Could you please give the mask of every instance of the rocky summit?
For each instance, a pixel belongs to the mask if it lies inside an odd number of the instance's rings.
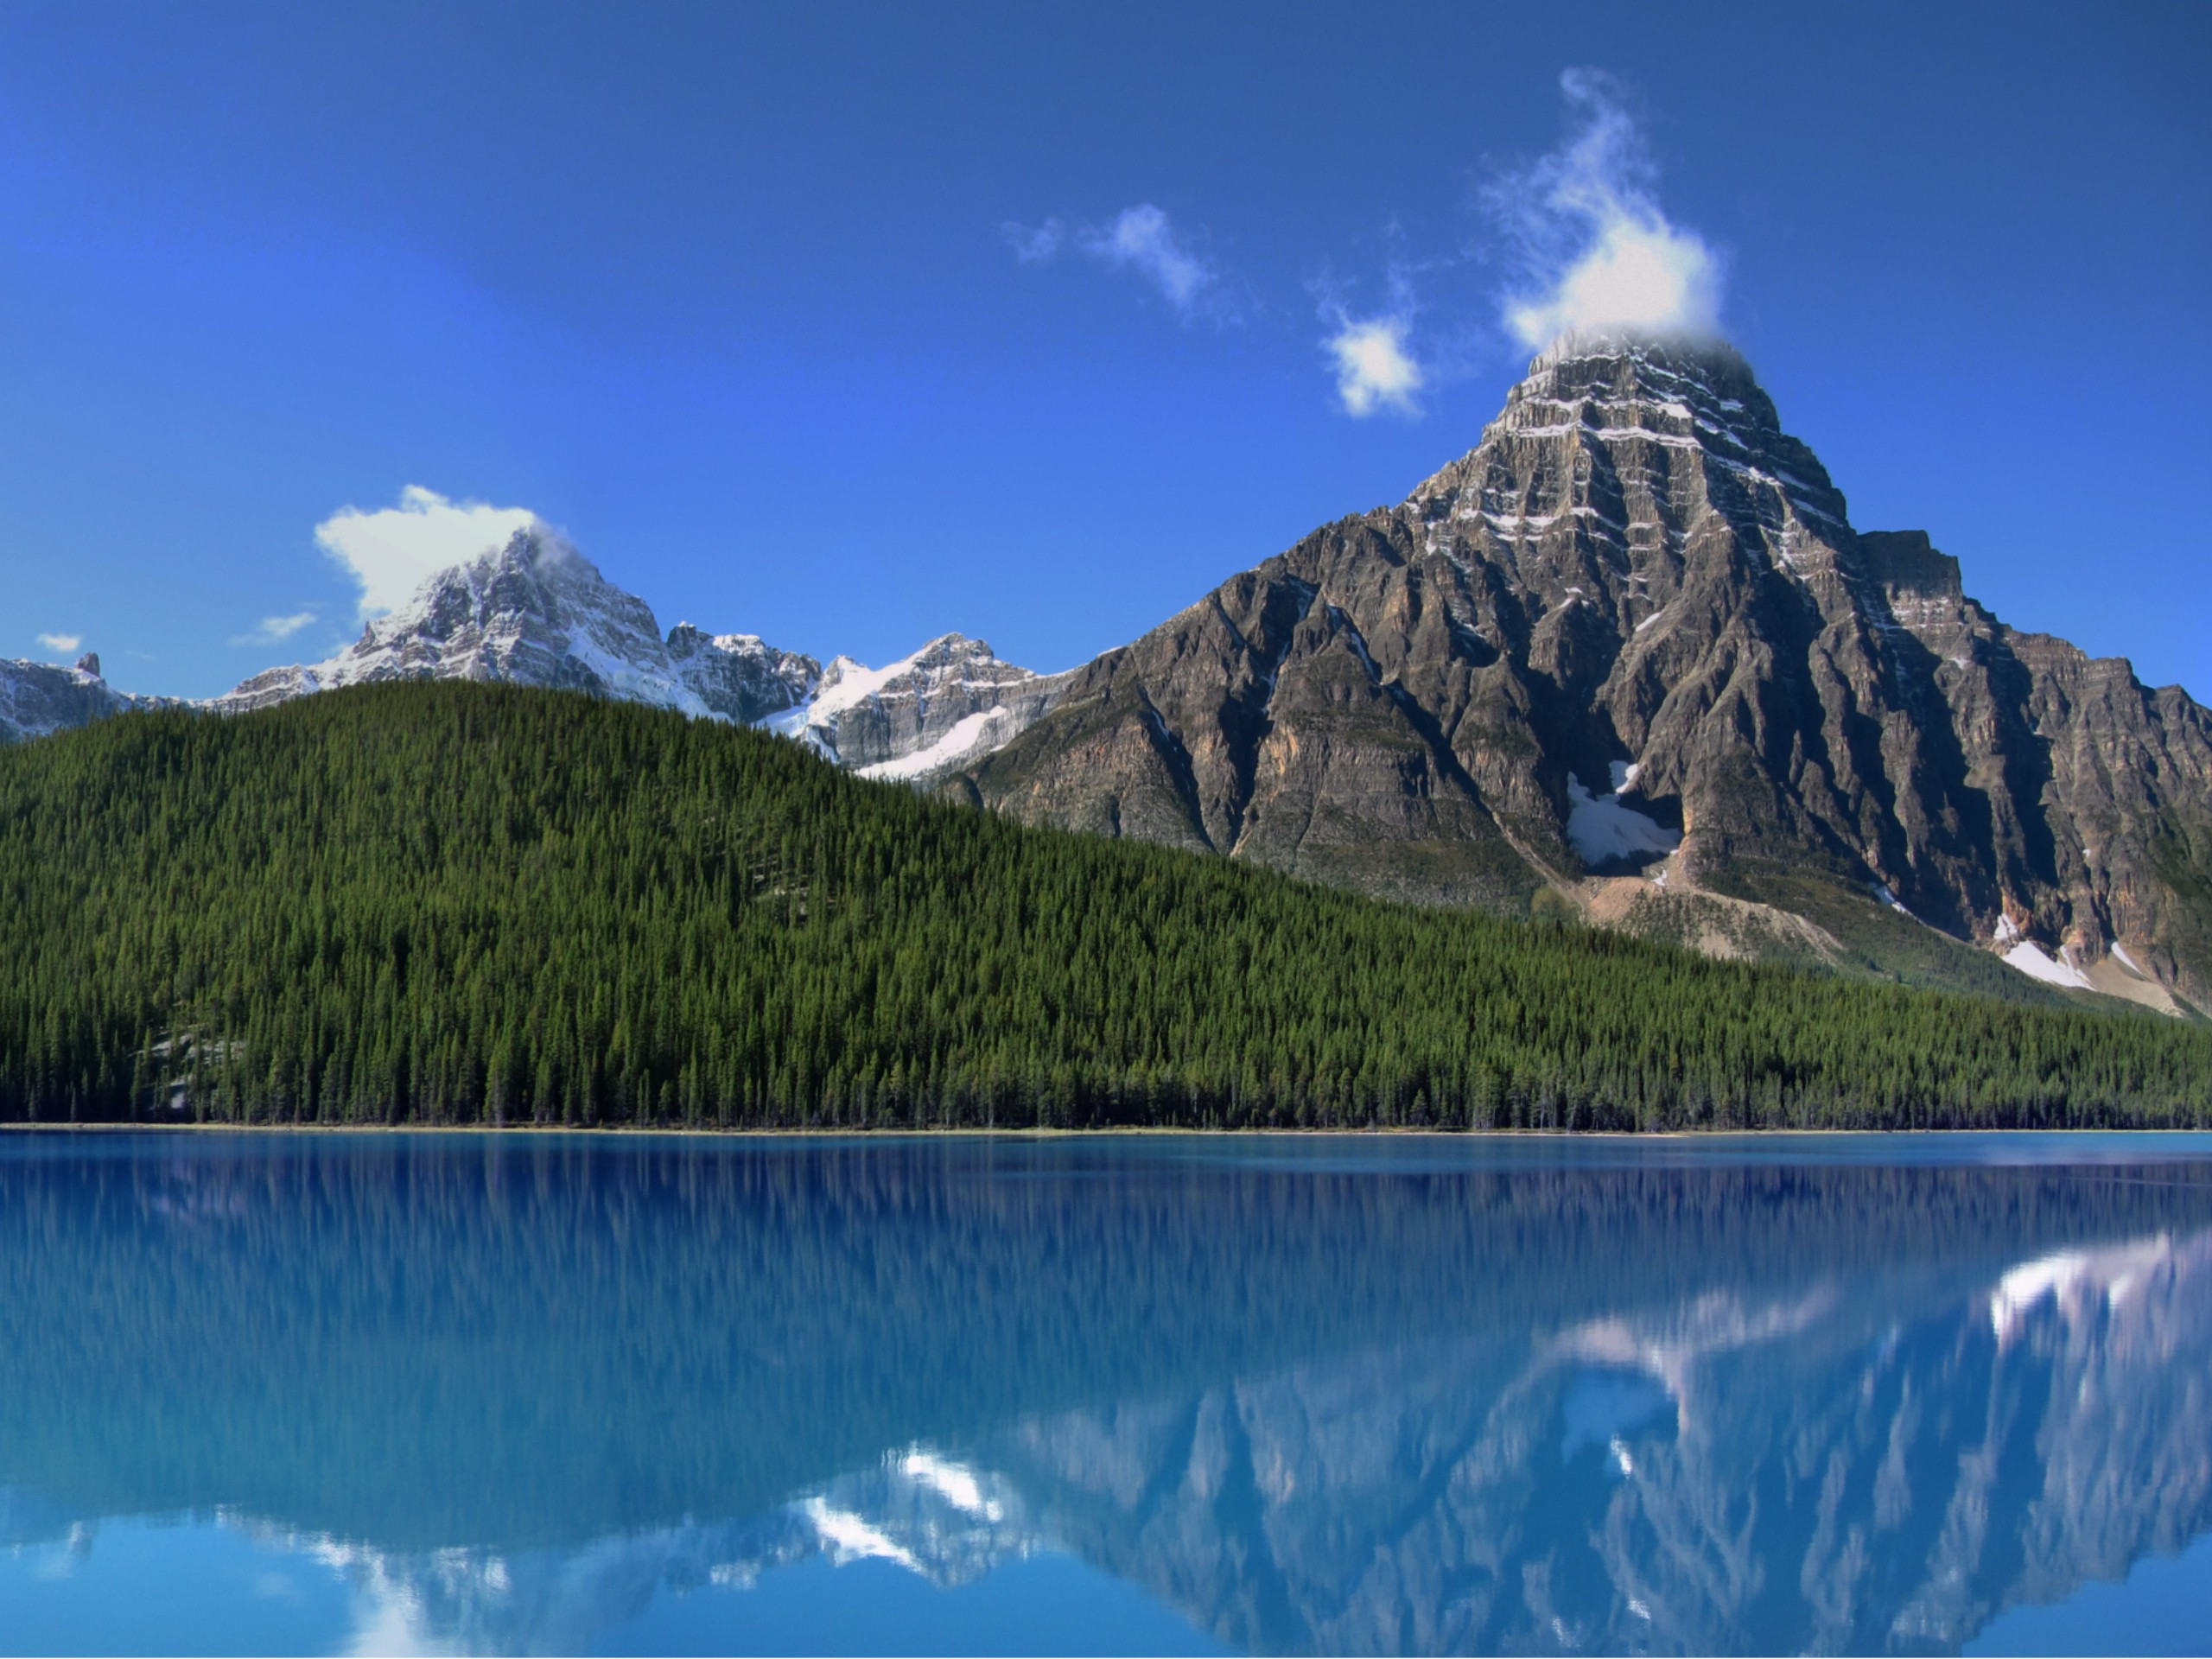
[[[174,699],[134,696],[115,690],[104,679],[98,655],[87,652],[71,668],[23,660],[0,660],[0,743],[25,741],[134,709],[174,705]]]
[[[1403,899],[1572,917],[1704,950],[2048,1000],[2092,989],[2170,1012],[2212,1012],[2212,716],[2177,687],[2146,690],[2123,659],[2093,659],[2057,638],[2012,631],[1965,594],[1957,564],[1920,531],[1856,531],[1842,493],[1727,345],[1623,336],[1572,336],[1539,355],[1474,448],[1390,505],[1326,524],[1133,642],[1065,673],[1040,677],[953,632],[880,670],[680,624],[663,638],[650,607],[542,526],[442,573],[329,661],[269,670],[205,706],[235,713],[332,687],[393,678],[458,677],[565,687],[775,729],[864,775],[930,786],[1020,818],[1257,861],[1308,877]],[[74,669],[0,663],[0,741],[156,702],[110,690],[92,658]]]
[[[821,671],[814,659],[774,650],[750,634],[708,635],[684,623],[662,639],[653,613],[642,600],[607,582],[591,561],[550,533],[535,529],[517,531],[505,545],[428,578],[407,607],[368,623],[359,640],[322,664],[270,669],[243,683],[212,705],[225,712],[242,712],[321,690],[392,679],[461,678],[546,685],[651,703],[691,714],[749,721],[779,711],[807,696]]]
[[[1788,434],[1741,356],[1723,344],[1580,337],[1540,355],[1477,446],[1390,506],[1329,524],[1132,643],[1064,677],[1052,709],[957,779],[966,797],[1022,818],[1205,849],[1405,899],[1510,909],[1574,907],[1593,920],[1726,953],[1777,957],[1930,982],[2093,988],[2158,1007],[2212,1008],[2212,717],[2177,688],[2145,689],[2124,660],[2094,660],[2059,639],[2012,631],[1962,594],[1957,567],[1918,532],[1858,532],[1839,491],[1809,448]]]
[[[986,643],[951,632],[931,641],[915,654],[882,669],[868,669],[846,656],[835,658],[808,698],[768,722],[773,728],[810,744],[829,758],[868,777],[910,780],[928,778],[998,747],[1052,708],[1071,676],[1042,677],[1000,660]]]

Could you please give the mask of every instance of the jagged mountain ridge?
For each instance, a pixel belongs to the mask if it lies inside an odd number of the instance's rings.
[[[1044,678],[998,659],[986,643],[949,633],[885,669],[870,670],[843,656],[824,668],[815,657],[779,649],[751,633],[711,633],[681,621],[663,638],[645,601],[608,582],[587,557],[548,531],[518,531],[506,544],[429,578],[406,608],[370,622],[354,645],[324,663],[266,670],[208,706],[238,713],[337,686],[393,679],[460,678],[549,685],[743,723],[772,722],[833,760],[863,771],[911,777],[960,760],[1007,719],[1030,719],[1050,701]]]
[[[1855,531],[1843,496],[1729,346],[1637,339],[1577,338],[1541,353],[1473,449],[1415,487],[1403,503],[1328,524],[1132,643],[1060,675],[1037,676],[953,633],[880,671],[680,625],[662,639],[650,608],[542,528],[429,579],[412,601],[327,663],[269,670],[205,706],[236,712],[337,685],[395,677],[467,677],[568,687],[778,729],[863,775],[936,785],[1020,818],[1255,859],[1313,878],[1412,899],[1521,911],[1564,893],[1589,919],[1704,948],[2021,992],[2034,988],[1962,945],[1985,946],[2035,980],[2212,1010],[2212,717],[2177,687],[2146,690],[2123,659],[2092,659],[2059,639],[2012,631],[1964,594],[1956,564],[1920,532]],[[146,703],[55,667],[0,667],[0,736],[35,734]]]
[[[89,655],[74,671],[33,662],[0,663],[0,742],[24,740],[141,707],[195,707],[235,715],[343,686],[399,679],[465,679],[541,685],[654,704],[697,717],[768,725],[866,776],[923,779],[995,747],[1049,709],[1062,677],[1044,677],[999,659],[986,642],[949,632],[880,670],[840,655],[825,668],[815,657],[779,649],[749,633],[710,633],[684,620],[662,638],[649,605],[611,582],[578,550],[542,527],[518,531],[506,543],[429,577],[404,608],[368,622],[355,643],[323,662],[266,669],[222,696],[200,701],[130,696],[108,688]]]
[[[0,660],[0,744],[26,741],[132,709],[175,706],[177,700],[121,693],[106,684],[97,653],[86,652],[71,668],[24,660]]]
[[[1392,506],[1338,521],[1226,583],[1147,636],[1074,671],[1052,712],[963,774],[967,797],[1027,820],[1166,841],[1414,899],[1520,908],[1546,887],[1571,893],[1596,918],[1649,932],[1684,925],[1707,949],[1762,948],[1710,935],[1713,919],[1798,925],[1815,955],[1839,962],[1856,953],[1834,931],[1883,928],[1918,950],[1900,910],[1951,938],[1993,947],[2036,977],[2163,1002],[2162,987],[2212,1008],[2212,717],[2177,688],[2146,690],[2123,660],[2094,661],[2059,639],[2012,632],[1962,594],[1955,566],[1917,532],[1859,534],[1818,458],[1788,433],[1741,357],[1726,346],[1610,338],[1567,340],[1539,357],[1476,447]],[[1639,822],[1642,857],[1600,861]]]
[[[318,690],[390,679],[462,678],[556,686],[675,709],[690,715],[753,721],[805,696],[822,672],[815,659],[773,649],[751,635],[709,635],[684,622],[663,639],[649,606],[608,582],[584,556],[543,531],[524,529],[503,546],[429,577],[406,607],[369,623],[355,644],[324,663],[268,670],[213,703],[224,712],[241,712]]]

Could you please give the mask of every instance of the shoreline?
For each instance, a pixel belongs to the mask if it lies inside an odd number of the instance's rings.
[[[1068,1140],[1166,1136],[1224,1139],[1377,1139],[1696,1141],[1724,1139],[1976,1137],[2192,1136],[2212,1141],[2212,1128],[1772,1128],[1650,1130],[1511,1128],[1211,1128],[1177,1125],[1110,1126],[1094,1128],[953,1127],[914,1128],[706,1128],[679,1126],[518,1124],[363,1124],[48,1122],[0,1122],[0,1135],[177,1135],[576,1136],[635,1138],[845,1140]]]

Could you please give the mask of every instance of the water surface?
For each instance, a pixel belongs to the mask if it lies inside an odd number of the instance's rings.
[[[2212,1549],[2212,1141],[2194,1136],[741,1138],[498,1135],[18,1134],[0,1137],[0,1644],[9,1651],[1941,1652],[2201,1648]]]

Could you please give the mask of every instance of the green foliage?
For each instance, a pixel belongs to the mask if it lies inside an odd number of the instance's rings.
[[[553,691],[450,683],[390,685],[320,696],[244,718],[133,715],[0,754],[0,1118],[836,1126],[1098,1125],[1557,1127],[2202,1125],[2212,1120],[2212,1033],[1723,963],[1613,935],[1389,906],[1220,860],[1046,830],[852,779],[779,739]]]

